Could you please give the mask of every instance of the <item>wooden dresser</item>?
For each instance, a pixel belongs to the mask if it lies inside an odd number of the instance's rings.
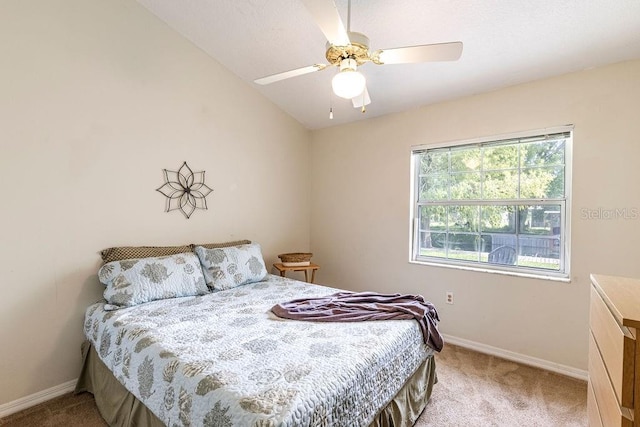
[[[599,275],[591,275],[590,329],[589,340],[589,355],[588,414],[590,426],[606,427],[619,426],[640,427],[640,336],[640,280],[619,277]]]

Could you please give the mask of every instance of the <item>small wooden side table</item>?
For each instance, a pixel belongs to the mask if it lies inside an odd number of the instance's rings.
[[[305,276],[305,280],[310,283],[314,283],[315,274],[316,270],[317,270],[321,267],[315,263],[311,263],[307,266],[285,266],[281,263],[276,263],[272,266],[279,271],[281,277],[285,277],[285,272],[290,271],[304,271]],[[308,275],[309,270],[311,273],[311,281],[309,282]]]

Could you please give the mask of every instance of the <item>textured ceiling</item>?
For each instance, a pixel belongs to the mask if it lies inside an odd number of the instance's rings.
[[[325,38],[300,0],[137,0],[144,6],[308,128],[316,129],[416,108],[420,106],[560,74],[627,60],[640,58],[640,0],[352,0],[351,30],[364,33],[371,39],[371,50],[422,44],[463,41],[464,48],[461,59],[456,62],[386,65],[365,64],[360,70],[367,77],[367,85],[372,101],[365,114],[352,107],[351,101],[332,96],[330,81],[336,71],[335,67],[264,86],[254,84],[253,79],[317,63],[325,63]],[[335,0],[343,22],[347,22],[347,0]],[[328,112],[332,104],[335,119],[329,121]]]

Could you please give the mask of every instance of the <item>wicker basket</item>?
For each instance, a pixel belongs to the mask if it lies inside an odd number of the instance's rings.
[[[310,260],[313,254],[311,253],[286,253],[278,255],[284,266],[305,266],[310,265]]]

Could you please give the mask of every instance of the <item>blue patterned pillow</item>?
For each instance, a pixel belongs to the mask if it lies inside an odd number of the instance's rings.
[[[259,244],[254,243],[239,246],[224,248],[208,249],[201,246],[196,246],[195,251],[199,258],[202,265],[207,285],[216,290],[221,290],[228,289],[250,283],[261,281],[268,275]]]
[[[203,295],[209,293],[198,257],[192,253],[182,253],[168,256],[132,259],[110,262],[101,267],[98,273],[99,280],[106,286],[104,297],[108,303],[106,309],[112,310],[123,307],[131,306],[155,300],[187,296]]]

